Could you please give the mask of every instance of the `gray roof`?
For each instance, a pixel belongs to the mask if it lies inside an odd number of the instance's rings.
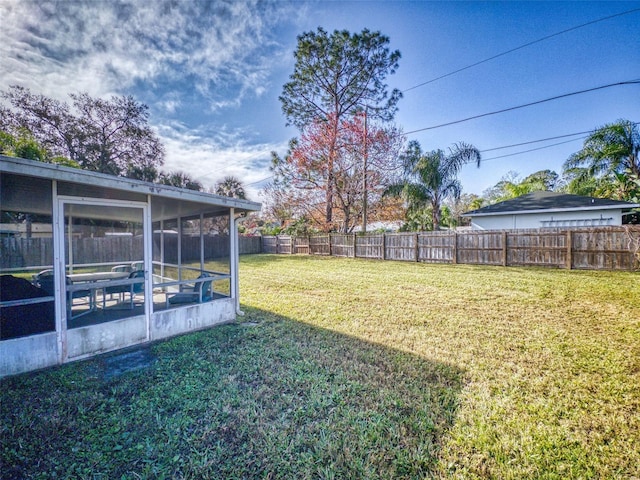
[[[640,207],[640,205],[627,202],[614,200],[545,191],[538,191],[471,211],[463,213],[463,216],[471,216],[498,215],[510,213],[528,213],[546,211],[564,211],[587,210],[618,209],[626,210],[631,208]]]
[[[94,196],[111,198],[107,190],[118,190],[130,200],[145,200],[147,195],[151,196],[154,209],[154,220],[192,216],[196,216],[202,213],[220,213],[232,208],[238,213],[260,210],[261,204],[252,201],[141,181],[47,163],[0,155],[0,172],[11,173],[25,177],[24,194],[20,196],[25,206],[33,207],[31,199],[38,203],[34,190],[35,181],[30,181],[29,178],[55,180],[74,185],[75,196]],[[93,195],[97,192],[102,192],[102,195]],[[14,185],[14,189],[19,189],[19,185]],[[37,209],[28,211],[39,213]]]

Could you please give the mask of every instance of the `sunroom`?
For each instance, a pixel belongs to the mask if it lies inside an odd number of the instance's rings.
[[[33,161],[0,156],[0,377],[85,358],[93,355],[171,336],[234,320],[239,311],[237,219],[261,207],[258,203]]]

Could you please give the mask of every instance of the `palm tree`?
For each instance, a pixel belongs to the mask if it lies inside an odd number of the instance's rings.
[[[619,120],[614,123],[602,126],[589,135],[584,142],[582,149],[571,156],[564,164],[564,173],[573,180],[569,188],[579,189],[581,183],[588,183],[593,178],[600,180],[615,179],[618,173],[629,177],[631,181],[640,177],[640,134],[636,123],[626,120]]]
[[[235,177],[231,176],[227,176],[221,181],[216,184],[215,189],[215,194],[230,197],[242,199],[246,199],[246,193],[243,185],[241,181]]]
[[[519,178],[518,174],[514,172],[510,172],[506,175],[493,187],[489,190],[488,195],[491,202],[499,202],[517,197],[537,191],[553,191],[559,186],[559,178],[556,172],[549,170],[542,170],[534,173],[521,180]]]
[[[462,166],[468,163],[476,163],[479,168],[481,158],[478,149],[471,145],[461,142],[448,149],[448,154],[439,149],[426,153],[422,152],[420,145],[417,141],[411,141],[402,159],[404,164],[405,181],[389,187],[386,192],[387,195],[402,196],[408,204],[408,209],[412,211],[431,207],[433,229],[437,231],[440,227],[442,201],[448,198],[459,199],[462,188],[457,176]]]
[[[174,171],[170,172],[161,172],[159,175],[159,183],[172,186],[189,189],[191,190],[202,191],[203,187],[201,183],[197,180],[193,179],[189,174],[181,171]]]

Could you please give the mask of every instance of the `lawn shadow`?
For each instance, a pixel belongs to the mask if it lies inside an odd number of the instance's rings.
[[[197,478],[426,478],[443,472],[438,462],[441,442],[455,420],[464,373],[456,367],[246,306],[246,315],[237,322],[151,344],[142,354],[128,353],[121,359],[144,359],[130,368],[119,368],[112,355],[3,380],[1,426],[3,434],[2,471],[14,478],[31,478],[45,471],[66,478],[139,476]]]

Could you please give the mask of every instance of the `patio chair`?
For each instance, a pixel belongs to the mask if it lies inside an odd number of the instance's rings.
[[[197,282],[192,288],[190,287],[183,288],[183,290],[179,292],[166,292],[166,308],[169,308],[169,304],[174,305],[190,303],[201,303],[209,301],[212,299],[212,285],[213,279]],[[206,273],[202,273],[197,279],[211,278],[210,275]]]
[[[50,296],[55,296],[54,277],[53,269],[46,269],[34,276],[34,282],[36,286],[44,291]],[[74,299],[83,298],[88,298],[89,311],[92,311],[93,307],[93,295],[91,289],[84,289],[71,292],[67,292],[67,306],[69,314],[69,318],[72,318],[71,313],[73,302]],[[71,286],[71,281],[66,277],[66,284]],[[81,315],[89,312],[83,312]]]
[[[130,272],[133,270],[131,266],[129,265],[121,264],[123,265],[117,265],[111,268],[111,271],[114,272]]]
[[[112,267],[111,270],[113,272],[120,272],[129,273],[133,271],[132,267],[128,264],[122,264]],[[106,291],[107,289],[106,288],[103,292],[103,309],[105,305],[105,297],[108,292]],[[111,292],[109,299],[113,299],[113,293],[122,293],[118,291],[119,292]]]
[[[144,261],[135,261],[130,263],[130,271],[135,271],[144,270]]]
[[[33,284],[37,287],[41,289],[50,296],[55,296],[53,269],[48,269],[44,270],[33,276]]]
[[[94,292],[90,289],[82,289],[84,290],[67,291],[67,316],[68,320],[74,319],[92,312],[95,310],[95,303]],[[75,316],[73,316],[73,300],[80,298],[87,298],[87,302],[89,306],[88,310],[82,312]],[[65,277],[67,286],[72,285],[71,280],[67,277]],[[53,277],[52,275],[51,280],[53,286]]]
[[[200,286],[202,282],[195,282],[192,284],[186,284],[180,285],[180,292],[185,293],[197,293]],[[210,275],[207,273],[202,272],[197,278],[199,281],[199,279],[208,278]]]
[[[129,293],[130,297],[130,308],[133,309],[135,296],[140,293],[144,292],[144,283],[132,283],[134,284],[117,285],[104,288],[103,295],[103,309],[105,308],[106,302],[106,295],[120,294],[122,303],[124,300],[124,294]],[[143,278],[145,273],[142,269],[130,272],[128,279]]]
[[[130,273],[135,270],[131,265],[127,264],[122,264],[112,267],[111,270],[113,272],[119,272]],[[110,292],[109,300],[110,298],[110,301],[113,297],[113,293],[123,293],[120,291],[113,291],[115,292]],[[103,309],[105,305],[105,298],[106,292],[106,288],[104,292],[103,290]],[[110,287],[113,288],[117,288],[115,287]],[[127,291],[129,290],[125,290],[123,291]],[[122,300],[122,296],[121,294],[121,298]]]

